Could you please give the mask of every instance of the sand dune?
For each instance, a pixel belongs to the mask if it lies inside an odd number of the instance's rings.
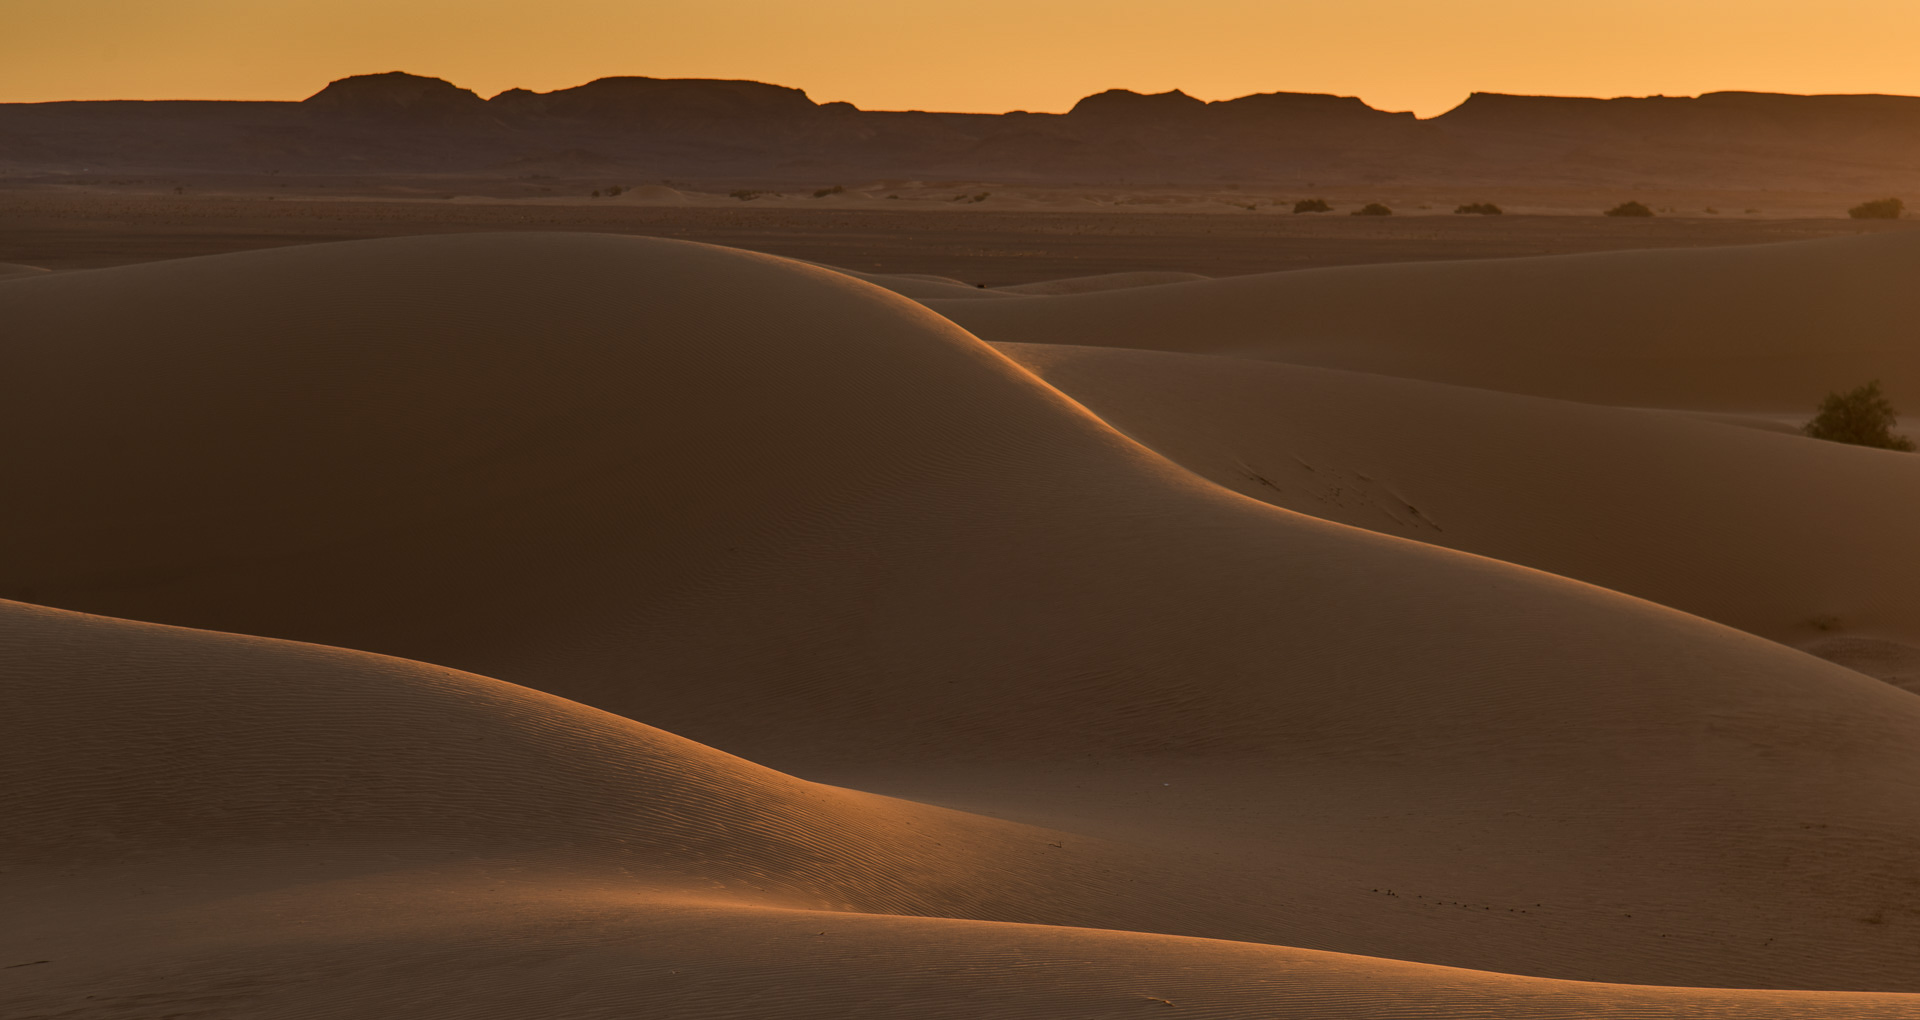
[[[1920,503],[1920,457],[1831,443],[1679,415],[1555,401],[1379,376],[1217,357],[1052,345],[1004,345],[998,348],[1135,440],[1216,483],[1265,502],[1341,523],[1515,562],[1619,590],[1772,638],[1797,644],[1841,629],[1920,643],[1920,593],[1911,582],[1920,547],[1910,514]]]
[[[1901,233],[1729,248],[1616,252],[1549,257],[1326,268],[1029,300],[932,306],[987,341],[1141,348],[1226,355],[1363,371],[1587,402],[1732,411],[1795,411],[1813,408],[1825,393],[1879,377],[1896,403],[1920,408],[1920,336],[1912,327],[1920,308],[1913,281],[1920,272],[1920,235]]]
[[[538,858],[556,870],[617,876],[630,887],[679,889],[717,900],[868,912],[996,913],[985,901],[1024,886],[1024,896],[1048,898],[1043,887],[1021,880],[1022,861],[1048,862],[1047,831],[801,782],[646,726],[515,686],[440,668],[337,649],[123,622],[5,603],[7,713],[5,749],[10,868],[192,866],[229,858],[242,870],[278,859],[295,876],[347,874],[503,858]],[[994,886],[976,882],[981,873],[1003,876]]]
[[[1801,642],[1799,647],[1810,653],[1865,674],[1874,676],[1903,689],[1920,695],[1920,648],[1912,644],[1880,638],[1845,635],[1823,636]]]
[[[1054,280],[995,288],[1003,292],[1030,295],[1054,295],[1093,292],[1205,280],[1209,278],[1200,274],[1174,271],[1133,271]]]
[[[789,773],[963,808],[1073,835],[1074,860],[1048,865],[1034,830],[944,813],[974,857],[925,856],[864,797],[822,793],[743,764],[709,764],[710,800],[758,813],[817,798],[831,825],[756,834],[746,845],[815,846],[826,863],[766,886],[851,907],[1257,942],[1550,977],[1662,984],[1910,991],[1920,896],[1904,878],[1920,836],[1920,701],[1889,685],[1693,616],[1545,573],[1300,515],[1236,495],[1160,457],[927,308],[833,272],[702,245],[606,236],[521,234],[415,238],[256,252],[21,280],[0,290],[7,430],[45,439],[0,449],[0,468],[28,498],[5,503],[5,575],[21,600],[168,623],[323,642],[469,669],[624,715]],[[547,781],[590,792],[593,819],[645,793],[594,771]],[[536,822],[574,801],[538,781],[505,801]],[[522,721],[582,710],[498,700],[468,710]],[[588,764],[637,752],[554,745],[522,772],[573,756]],[[369,722],[415,739],[439,708]],[[475,722],[463,761],[498,752]],[[711,754],[646,730],[685,759]],[[687,840],[723,823],[694,814]],[[1110,293],[1173,294],[1206,282]],[[770,870],[749,855],[732,876]]]
[[[48,271],[40,267],[11,263],[0,263],[0,280],[27,277],[43,274]]]
[[[1484,1016],[1516,1020],[1663,1015],[1746,1017],[1905,1017],[1920,1009],[1915,996],[1655,988],[1549,981],[1286,948],[1091,929],[961,920],[965,914],[1032,912],[1079,897],[1121,902],[1088,876],[1124,862],[1075,837],[794,780],[642,725],[494,680],[364,653],[117,621],[0,603],[0,684],[11,710],[0,718],[1,805],[10,821],[0,898],[7,906],[0,951],[12,964],[0,1000],[9,1015],[351,1015],[587,1017],[635,1000],[670,1015],[845,1015],[847,1010],[925,1015],[1094,1016],[1155,1005],[1230,1017]]]
[[[626,204],[653,206],[683,207],[693,204],[686,194],[676,189],[662,185],[641,185],[626,189],[621,195],[612,200]]]
[[[981,299],[1005,299],[1013,296],[1001,290],[978,287],[954,279],[927,274],[895,274],[867,273],[834,266],[820,265],[825,268],[874,285],[897,294],[916,299],[976,300]]]
[[[1209,279],[1194,273],[1162,271],[1135,271],[1062,278],[1033,283],[990,287],[977,287],[950,277],[925,274],[892,274],[866,273],[835,266],[819,264],[826,268],[863,280],[907,297],[924,300],[954,299],[963,300],[1017,296],[1054,295],[1088,293]]]

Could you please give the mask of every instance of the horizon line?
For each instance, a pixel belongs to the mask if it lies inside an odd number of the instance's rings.
[[[1478,95],[1534,99],[1588,100],[1598,102],[1641,99],[1697,99],[1717,95],[1747,95],[1804,98],[1875,98],[1920,99],[1920,95],[1897,93],[1802,93],[1733,88],[1709,90],[1693,94],[1669,94],[1663,93],[1600,95],[1510,92],[1473,89],[1457,102],[1438,113],[1423,117],[1413,110],[1395,110],[1377,106],[1359,95],[1291,90],[1256,92],[1214,100],[1203,99],[1178,87],[1160,92],[1142,92],[1120,86],[1087,93],[1075,100],[1075,104],[1087,98],[1112,92],[1126,92],[1141,96],[1184,95],[1208,106],[1261,95],[1309,95],[1353,99],[1380,113],[1412,115],[1423,121],[1436,119],[1457,110]],[[440,81],[489,102],[512,91],[536,91],[515,85],[486,96],[447,77],[395,69],[388,71],[354,73],[330,79],[314,92],[298,98],[263,99],[187,96],[131,97],[79,99],[0,100],[0,106],[76,103],[255,103],[300,104],[339,81],[393,74]],[[972,116],[1006,116],[1016,114],[1063,116],[1071,112],[1016,107],[1000,111],[865,107],[844,99],[822,100],[814,98],[805,88],[750,78],[688,77],[658,77],[640,74],[604,75],[537,94],[544,95],[582,87],[601,81],[634,78],[661,81],[695,81],[748,83],[795,90],[819,107],[841,102],[863,113],[924,113]]]

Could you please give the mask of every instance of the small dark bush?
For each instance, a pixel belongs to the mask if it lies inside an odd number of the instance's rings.
[[[844,186],[836,185],[830,187],[818,189],[812,193],[814,198],[822,198],[832,195],[841,194],[845,192]]]
[[[1653,210],[1639,201],[1628,201],[1605,211],[1604,215],[1611,217],[1651,217],[1655,215]]]
[[[1296,201],[1292,210],[1294,214],[1332,212],[1332,206],[1322,199],[1312,199]]]
[[[1392,210],[1383,204],[1377,203],[1370,203],[1349,215],[1360,216],[1392,216]]]
[[[598,189],[596,189],[591,192],[591,197],[597,198],[602,197],[602,192]]]
[[[761,195],[761,191],[753,189],[741,189],[730,192],[730,197],[743,201],[749,201]]]
[[[1503,211],[1500,207],[1492,203],[1472,203],[1460,205],[1454,210],[1455,214],[1494,215],[1502,215]]]
[[[1880,200],[1869,201],[1848,209],[1849,217],[1856,219],[1900,219],[1905,211],[1904,202],[1898,198],[1888,198]]]
[[[1829,393],[1815,418],[1802,427],[1804,434],[1816,439],[1909,452],[1915,449],[1914,441],[1891,432],[1898,414],[1882,393],[1877,380],[1845,393]]]
[[[615,185],[608,188],[606,194],[610,197],[616,197],[623,193],[626,189],[622,186]]]

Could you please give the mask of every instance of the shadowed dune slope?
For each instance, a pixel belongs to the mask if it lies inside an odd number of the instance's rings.
[[[1128,271],[1004,286],[993,289],[1007,293],[1026,295],[1053,295],[1096,292],[1204,280],[1209,278],[1197,273],[1173,271]]]
[[[1907,874],[1920,840],[1920,701],[1891,686],[1698,618],[1548,574],[1303,516],[1233,494],[1151,453],[927,308],[838,274],[724,249],[629,237],[523,234],[442,236],[286,249],[52,276],[0,287],[0,427],[41,441],[0,447],[0,470],[23,493],[0,509],[0,575],[19,599],[140,619],[326,642],[482,672],[625,715],[791,773],[959,804],[1099,840],[1116,856],[1073,909],[1003,918],[1276,943],[1547,976],[1674,984],[1911,991],[1920,943],[1920,891]]]
[[[1902,233],[1741,247],[1633,251],[1546,257],[1325,268],[1019,301],[931,305],[987,341],[1159,349],[1318,365],[1596,403],[1722,410],[1811,410],[1825,393],[1879,377],[1897,403],[1920,408],[1920,234]]]
[[[1300,513],[1519,563],[1621,591],[1794,644],[1836,629],[1920,642],[1920,592],[1911,579],[1920,548],[1912,513],[1920,504],[1920,457],[1720,424],[1685,415],[1556,401],[1386,377],[1228,358],[1054,345],[998,345],[1001,350],[1135,440],[1226,488]]]
[[[1557,982],[1285,948],[1097,930],[881,914],[1044,913],[1046,904],[1123,899],[1101,848],[1060,850],[1057,833],[801,782],[637,723],[487,678],[358,652],[131,623],[3,602],[0,606],[0,763],[8,838],[0,852],[0,958],[12,962],[0,986],[0,1009],[10,1016],[216,1015],[239,1016],[593,1017],[636,1004],[673,1016],[866,1015],[1094,1016],[1165,1004],[1220,1017],[1479,1016],[1516,1020],[1692,1014],[1728,1017],[1910,1017],[1920,1010],[1914,996],[1675,989]]]
[[[15,279],[45,274],[49,271],[40,267],[11,263],[0,263],[0,280]]]
[[[1047,864],[1046,831],[799,781],[641,724],[510,684],[432,666],[334,648],[141,624],[0,602],[0,659],[8,706],[0,755],[9,783],[5,795],[8,873],[61,867],[130,868],[226,863],[239,875],[272,862],[292,876],[535,857],[556,868],[618,874],[635,889],[662,888],[745,902],[828,909],[995,915],[991,901],[1012,894],[1045,900],[1074,886],[1054,872],[1055,894],[1039,884]],[[1026,859],[1041,863],[1032,876],[1018,874]]]
[[[918,300],[937,299],[971,300],[984,299],[1007,299],[1012,296],[997,289],[980,288],[955,279],[927,274],[896,274],[868,273],[820,263],[806,263],[863,281],[900,295]]]

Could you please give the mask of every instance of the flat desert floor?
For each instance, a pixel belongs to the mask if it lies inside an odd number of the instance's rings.
[[[487,205],[55,192],[0,192],[0,471],[0,818],[0,1016],[13,1017],[959,1017],[1478,1018],[1482,1020],[1920,1018],[1920,455],[1815,441],[1796,431],[1826,394],[1877,378],[1896,406],[1920,407],[1920,231],[1839,220],[1342,217]]]
[[[991,287],[1127,272],[1178,271],[1219,277],[1348,264],[1548,255],[1623,249],[1737,245],[1920,229],[1920,221],[1858,221],[1810,210],[1841,208],[1840,199],[1797,197],[1772,216],[1703,212],[1714,196],[1694,196],[1684,211],[1643,220],[1597,216],[1617,195],[1546,193],[1502,216],[1452,215],[1450,200],[1436,194],[1389,217],[1348,216],[1357,198],[1328,215],[1292,215],[1278,199],[1251,196],[1102,192],[1095,199],[1071,193],[955,205],[947,195],[1002,185],[957,184],[913,201],[765,198],[746,201],[657,187],[594,200],[585,181],[565,186],[572,197],[463,197],[463,182],[443,182],[445,199],[420,200],[414,187],[401,194],[350,181],[323,187],[195,186],[181,194],[139,183],[24,187],[0,183],[0,263],[24,263],[54,269],[91,268],[296,244],[436,233],[553,231],[637,234],[742,248],[867,272],[941,275]],[[1264,202],[1253,212],[1228,202]]]

